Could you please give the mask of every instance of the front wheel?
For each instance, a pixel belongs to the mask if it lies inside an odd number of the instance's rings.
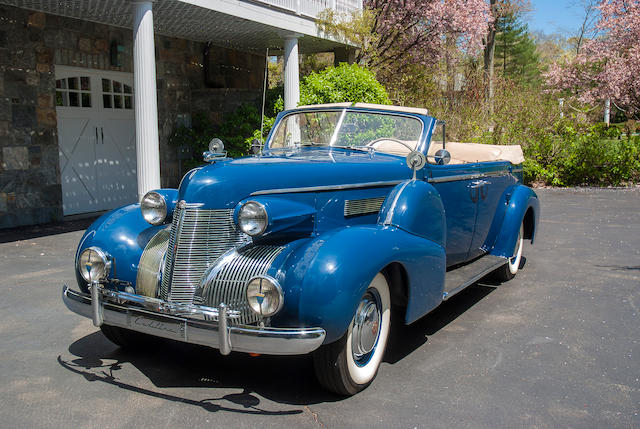
[[[376,375],[385,351],[390,328],[391,310],[391,303],[388,283],[383,273],[378,273],[369,285],[359,303],[354,316],[345,335],[335,342],[321,347],[313,355],[315,373],[319,381],[326,389],[342,395],[352,395],[364,389],[372,382]]]

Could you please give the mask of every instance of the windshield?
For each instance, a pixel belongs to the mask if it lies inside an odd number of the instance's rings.
[[[406,153],[416,148],[422,129],[422,121],[412,117],[389,114],[342,110],[343,111],[309,111],[293,113],[284,117],[279,123],[273,134],[269,144],[269,148],[284,148],[300,146],[323,146],[367,148],[393,153],[399,150]],[[394,150],[384,150],[389,148]]]

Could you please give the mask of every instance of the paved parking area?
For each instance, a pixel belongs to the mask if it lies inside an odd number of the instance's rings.
[[[0,243],[0,425],[7,428],[70,427],[86,428],[253,427],[516,428],[640,428],[640,188],[619,190],[595,189],[538,190],[544,208],[537,244],[525,247],[526,267],[513,281],[495,288],[480,284],[466,290],[414,325],[394,329],[391,347],[372,387],[347,400],[324,392],[315,381],[310,357],[251,357],[235,353],[223,358],[214,350],[162,341],[146,353],[124,353],[105,339],[89,321],[66,310],[59,297],[62,283],[74,284],[73,257],[81,231],[44,235],[25,231],[26,240]]]

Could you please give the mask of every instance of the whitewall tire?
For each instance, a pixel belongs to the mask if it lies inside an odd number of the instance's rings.
[[[391,301],[388,283],[386,278],[382,273],[378,273],[371,282],[359,303],[354,316],[345,335],[339,340],[331,344],[326,345],[314,352],[314,368],[319,381],[327,389],[342,395],[352,395],[367,387],[374,380],[384,355],[390,330],[391,318]]]
[[[524,232],[523,225],[521,225],[513,256],[509,258],[507,263],[495,271],[491,275],[491,279],[501,282],[505,282],[514,278],[519,270],[522,260],[522,256],[524,244]]]

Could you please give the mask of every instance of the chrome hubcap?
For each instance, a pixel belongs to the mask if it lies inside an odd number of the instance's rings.
[[[356,363],[366,364],[377,343],[380,332],[381,323],[380,298],[375,290],[369,290],[362,299],[358,307],[354,320],[352,331],[352,352]]]

